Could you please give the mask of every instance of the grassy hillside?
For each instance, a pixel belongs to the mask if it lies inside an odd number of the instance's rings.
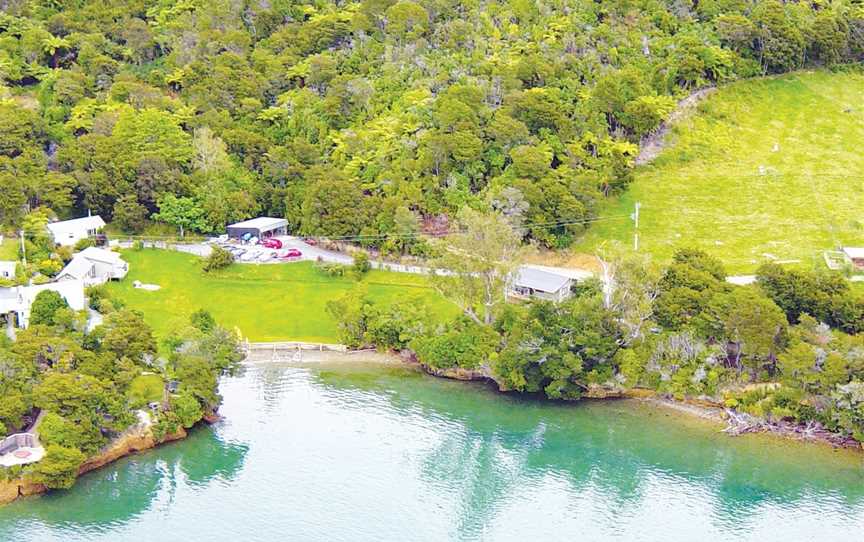
[[[633,225],[628,217],[635,201],[641,201],[640,247],[666,260],[678,246],[699,246],[718,256],[734,272],[748,272],[767,259],[801,260],[804,265],[818,264],[822,251],[843,244],[864,245],[864,153],[860,152],[864,134],[864,75],[802,72],[788,76],[740,82],[721,89],[699,107],[699,113],[679,124],[671,135],[671,145],[654,163],[638,170],[634,184],[620,200],[608,203],[601,216],[607,218],[596,223],[578,248],[589,252],[605,241],[618,240],[632,247]]]
[[[238,327],[244,336],[254,341],[293,340],[338,342],[336,326],[325,310],[326,302],[339,297],[355,286],[355,281],[348,278],[333,278],[322,275],[309,262],[281,265],[235,265],[217,274],[207,275],[201,272],[197,258],[183,253],[156,250],[126,251],[124,256],[130,264],[130,273],[124,281],[110,284],[112,291],[130,307],[144,312],[146,321],[152,326],[159,337],[163,337],[173,327],[187,320],[191,313],[201,308],[209,310],[220,324],[230,328]],[[371,297],[382,302],[406,296],[416,295],[428,302],[434,313],[444,316],[453,316],[457,310],[433,291],[422,276],[372,271],[364,279]],[[161,285],[162,289],[152,292],[133,288],[134,280]]]

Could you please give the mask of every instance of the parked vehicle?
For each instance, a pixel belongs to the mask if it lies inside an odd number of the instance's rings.
[[[302,256],[302,252],[299,249],[293,248],[286,250],[286,252],[279,257],[285,259],[298,258]]]
[[[306,238],[302,240],[307,244],[312,246],[316,246],[318,243],[317,239],[311,238]]]
[[[279,239],[273,238],[266,238],[262,243],[263,247],[274,249],[281,249],[283,245]]]

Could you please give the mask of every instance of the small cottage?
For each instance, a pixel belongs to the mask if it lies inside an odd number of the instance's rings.
[[[100,216],[96,215],[69,220],[49,223],[47,227],[53,238],[55,243],[62,246],[74,246],[80,239],[92,238],[96,236],[101,229],[105,227],[105,223]]]
[[[532,297],[557,302],[567,299],[571,294],[571,289],[574,279],[564,274],[528,266],[522,266],[518,271],[509,289],[509,295],[519,298],[525,298]]]

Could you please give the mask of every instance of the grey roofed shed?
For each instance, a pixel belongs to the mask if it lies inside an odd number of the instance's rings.
[[[288,222],[284,219],[269,217],[259,217],[227,226],[227,233],[230,238],[240,238],[247,234],[260,238],[286,234]]]
[[[555,301],[561,301],[569,296],[573,278],[564,275],[530,267],[522,266],[518,271],[511,287],[511,291],[518,296],[532,296]]]

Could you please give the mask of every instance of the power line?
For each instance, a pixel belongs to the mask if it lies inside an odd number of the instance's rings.
[[[466,230],[454,230],[439,234],[428,234],[420,232],[407,234],[376,234],[360,235],[338,236],[309,236],[309,238],[320,239],[325,239],[333,241],[353,241],[401,238],[434,237],[445,237],[451,235],[456,235],[466,233]],[[598,222],[611,220],[630,219],[630,214],[625,215],[615,215],[590,219],[550,222],[543,222],[529,223],[518,225],[517,229],[521,230],[534,229],[550,229],[572,225],[581,225]]]

